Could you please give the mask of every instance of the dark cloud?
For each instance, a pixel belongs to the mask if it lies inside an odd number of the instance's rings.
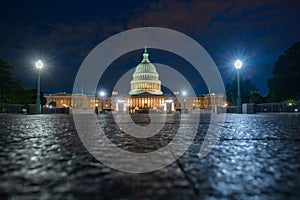
[[[5,31],[0,34],[1,53],[0,54],[1,59],[7,60],[17,67],[15,70],[15,75],[17,79],[21,79],[28,83],[29,87],[34,87],[34,83],[32,80],[32,70],[28,70],[29,66],[34,64],[33,62],[37,59],[42,58],[47,64],[49,75],[43,78],[47,79],[47,84],[44,85],[44,89],[49,92],[54,88],[61,88],[66,85],[69,91],[71,90],[74,78],[79,67],[84,58],[93,48],[107,37],[114,33],[122,31],[122,25],[112,24],[104,20],[98,20],[100,21],[88,22],[66,23],[59,22],[57,23],[19,24],[1,24]]]
[[[267,92],[266,79],[271,76],[273,65],[278,55],[294,43],[299,40],[300,20],[298,12],[300,2],[288,0],[284,1],[275,0],[253,1],[248,0],[242,1],[185,1],[163,0],[161,1],[138,1],[122,2],[118,4],[111,2],[86,3],[66,2],[57,3],[51,2],[36,4],[38,2],[26,3],[20,3],[14,2],[8,5],[4,5],[4,12],[0,13],[1,18],[0,23],[2,31],[0,33],[0,58],[4,59],[17,66],[15,70],[16,78],[24,80],[28,83],[29,87],[34,87],[34,81],[32,71],[28,70],[35,58],[41,57],[48,61],[49,73],[43,76],[48,84],[43,88],[49,91],[58,90],[63,87],[71,89],[76,72],[84,58],[94,47],[105,39],[121,31],[132,28],[147,26],[156,26],[174,29],[182,32],[192,37],[205,47],[217,64],[226,82],[233,78],[231,70],[233,59],[238,56],[244,56],[247,71],[246,75],[254,81],[263,92]]]
[[[233,59],[242,55],[247,63],[247,72],[245,76],[252,79],[264,93],[267,91],[266,79],[271,75],[273,64],[278,55],[299,39],[299,31],[300,27],[299,23],[300,17],[298,10],[300,3],[295,1],[282,1],[278,0],[252,1],[181,1],[163,0],[158,2],[154,2],[147,6],[145,5],[140,7],[128,22],[128,28],[132,28],[146,26],[162,26],[180,31],[194,38],[203,45],[213,58],[221,70],[222,74],[226,81],[232,80],[233,76],[231,71]]]

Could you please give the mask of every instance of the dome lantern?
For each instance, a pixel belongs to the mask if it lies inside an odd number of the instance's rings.
[[[150,61],[148,57],[149,57],[149,54],[147,52],[147,47],[145,46],[144,50],[142,63],[150,63]]]

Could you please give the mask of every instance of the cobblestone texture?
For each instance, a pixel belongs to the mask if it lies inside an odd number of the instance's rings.
[[[287,199],[300,199],[300,114],[269,114],[243,115],[227,114],[220,139],[210,154],[201,160],[197,154],[205,136],[209,124],[210,116],[201,117],[198,133],[194,142],[185,154],[174,163],[167,167],[158,171],[142,174],[131,174],[117,171],[109,168],[100,163],[88,153],[77,135],[72,117],[68,115],[0,115],[0,199],[7,199],[148,199]],[[116,128],[110,115],[105,115],[98,118],[101,125],[110,139],[121,148],[132,151],[141,152],[156,149],[167,144],[173,137],[178,127],[178,116],[174,116],[169,119],[160,136],[155,136],[150,140],[140,140],[127,136]],[[139,123],[147,123],[147,119],[141,114],[135,121]],[[186,124],[187,132],[190,125]]]

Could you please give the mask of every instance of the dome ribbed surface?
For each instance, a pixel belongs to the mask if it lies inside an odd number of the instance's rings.
[[[157,74],[157,72],[155,66],[153,64],[149,62],[150,63],[140,63],[136,68],[135,73],[153,73]]]
[[[149,55],[147,52],[147,51],[146,47],[145,50],[143,54],[143,58],[142,62],[138,65],[137,66],[133,75],[133,79],[131,82],[131,91],[128,93],[131,95],[135,95],[147,92],[148,93],[158,95],[162,94],[161,89],[161,83],[159,79],[158,78],[159,76],[154,65],[150,62],[149,57],[148,59]]]

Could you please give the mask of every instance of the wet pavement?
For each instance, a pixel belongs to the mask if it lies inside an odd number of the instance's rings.
[[[118,171],[105,166],[88,153],[78,136],[71,115],[9,115],[0,114],[0,199],[7,199],[300,199],[300,114],[265,114],[245,115],[227,114],[222,133],[213,150],[205,157],[200,160],[198,153],[209,124],[210,116],[201,117],[197,135],[192,145],[178,160],[167,167],[157,171],[141,174],[132,174]],[[136,152],[147,152],[164,146],[173,138],[178,126],[178,116],[172,116],[159,135],[153,137],[150,141],[143,139],[138,140],[121,132],[113,122],[113,118],[108,115],[101,115],[97,119],[110,140],[124,150]],[[134,121],[144,123],[142,114]],[[185,129],[189,131],[189,124],[185,124]]]

